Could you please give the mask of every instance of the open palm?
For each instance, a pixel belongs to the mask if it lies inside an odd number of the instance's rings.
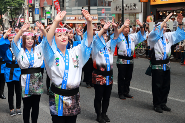
[[[128,19],[126,19],[124,23],[124,26],[129,26],[130,24],[130,20]]]
[[[55,21],[59,22],[62,21],[66,14],[66,11],[62,11],[61,13],[61,11],[56,15],[55,20]]]
[[[109,22],[105,23],[104,27],[102,28],[106,30],[107,30],[111,24],[112,23]]]
[[[22,27],[21,29],[23,32],[27,30],[30,26],[30,23],[25,23]]]
[[[86,20],[91,22],[92,20],[92,18],[88,11],[83,9],[82,12],[82,13],[84,16]]]

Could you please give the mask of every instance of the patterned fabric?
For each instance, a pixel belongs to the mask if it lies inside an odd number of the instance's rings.
[[[72,116],[80,114],[81,110],[80,105],[80,95],[79,93],[73,96],[63,96],[63,116]],[[49,92],[50,92],[49,100],[50,114],[53,115],[58,115],[58,109],[59,95],[54,93],[50,90]],[[60,86],[57,87],[60,88]],[[62,101],[62,99],[59,100]]]
[[[30,74],[29,90],[29,93],[27,94],[25,94],[25,86],[22,86],[22,96],[23,98],[28,97],[30,97],[32,95],[39,95],[43,94],[43,81],[41,71],[40,73],[36,73]],[[21,76],[25,76],[28,74],[24,74]],[[26,83],[25,84],[26,86]]]
[[[141,31],[137,32],[139,33],[135,33],[128,35],[128,39],[131,40],[131,56],[132,56],[134,55],[135,45],[140,43],[144,41],[145,39],[146,41],[146,34],[145,32],[143,36],[141,33]],[[118,42],[120,43],[117,44],[118,48],[118,55],[125,56],[127,56],[127,51],[126,44],[125,42],[123,33],[121,33],[118,38]],[[129,64],[133,64],[135,62],[132,60],[130,60],[130,63],[129,62],[126,61],[128,60],[122,59],[117,58],[117,64],[127,64],[129,63]]]
[[[106,85],[106,76],[98,75],[97,74],[93,72],[92,75],[92,82],[93,84]],[[112,84],[113,84],[113,75],[111,76],[109,76],[109,85]]]
[[[163,60],[164,56],[164,50],[161,40],[162,40],[161,37],[163,37],[163,38],[166,42],[166,51],[167,59],[169,59],[171,55],[171,47],[172,45],[177,43],[180,42],[180,41],[185,39],[185,32],[178,27],[178,29],[174,32],[165,32],[163,35],[163,30],[164,29],[160,30],[161,26],[160,25],[156,27],[155,27],[151,33],[150,33],[148,37],[148,41],[150,45],[150,48],[154,48],[155,54],[155,59],[158,60]],[[163,69],[163,65],[152,65],[152,69]],[[170,70],[170,62],[169,62],[166,67],[166,70]]]
[[[106,43],[102,35],[100,38],[97,34],[96,37],[94,41],[93,41],[93,50],[92,54],[93,62],[93,67],[98,70],[103,71],[108,71],[107,68],[107,64],[105,58],[105,57],[102,51],[106,48],[108,51],[110,63],[110,70],[113,70],[113,55],[114,53],[112,49],[115,49],[116,44],[118,40],[116,39],[112,39],[107,42]],[[98,75],[94,72],[92,74],[92,83],[95,84],[105,85],[106,83],[106,76]],[[113,83],[113,75],[111,76],[109,76],[109,85]],[[98,48],[94,48],[95,47],[98,45],[101,45],[101,47],[99,46]]]

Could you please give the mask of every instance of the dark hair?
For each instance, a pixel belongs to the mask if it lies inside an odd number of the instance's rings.
[[[24,51],[26,48],[26,37],[28,36],[24,35],[22,37],[22,43],[24,44],[22,44]],[[32,47],[33,47],[34,50],[35,44],[35,39],[33,35],[32,37],[34,41],[34,43]]]
[[[87,25],[85,25],[83,32],[84,34],[87,30]]]

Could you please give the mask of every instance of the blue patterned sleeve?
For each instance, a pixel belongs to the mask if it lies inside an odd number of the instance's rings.
[[[43,43],[42,48],[43,46],[42,50],[43,48],[44,59],[46,64],[50,67],[51,67],[54,61],[54,57],[55,59],[54,54],[55,54],[57,50],[57,46],[55,41],[55,37],[53,37],[52,43],[51,47],[47,39],[47,35],[46,37],[43,37]]]
[[[184,40],[185,38],[185,33],[183,29],[181,29],[178,27],[176,31],[174,31],[176,32],[171,35],[173,42],[173,44],[179,43],[179,42]]]
[[[146,34],[144,30],[144,35],[141,34],[141,31],[140,31],[138,32],[137,33],[135,42],[135,46],[136,45],[146,40]]]
[[[88,47],[88,42],[87,33],[86,31],[83,37],[83,39],[81,43],[81,47],[82,59],[82,60],[83,67],[88,60],[90,56],[92,48],[92,43],[90,47]]]
[[[99,37],[98,34],[99,33],[97,33],[93,41],[93,45],[92,50],[93,48],[93,53],[96,55],[100,50],[106,46],[107,45],[103,42],[105,42],[103,36]]]
[[[76,41],[81,41],[82,40],[80,35],[77,35],[76,33],[75,37]]]
[[[11,46],[14,54],[17,59],[18,59],[21,48],[21,40],[20,38],[18,42],[17,40],[17,44],[14,42],[14,38],[11,43]]]
[[[42,40],[40,36],[38,37],[38,41],[40,44]],[[44,36],[43,35],[43,37],[44,37]]]
[[[0,40],[0,48],[1,52],[6,52],[6,51],[8,48],[10,44],[10,41],[8,39],[4,39],[4,38],[3,36]]]
[[[111,39],[111,51],[114,53],[116,45],[117,45],[118,39]]]
[[[164,29],[160,30],[161,28],[160,24],[159,26],[155,27],[150,33],[148,37],[148,41],[155,42],[155,43],[159,41],[158,40],[163,36],[163,30]]]

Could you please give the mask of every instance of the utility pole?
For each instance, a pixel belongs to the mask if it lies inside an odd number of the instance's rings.
[[[88,0],[88,11],[90,15],[90,0]]]
[[[122,0],[122,25],[124,22],[124,0]]]

